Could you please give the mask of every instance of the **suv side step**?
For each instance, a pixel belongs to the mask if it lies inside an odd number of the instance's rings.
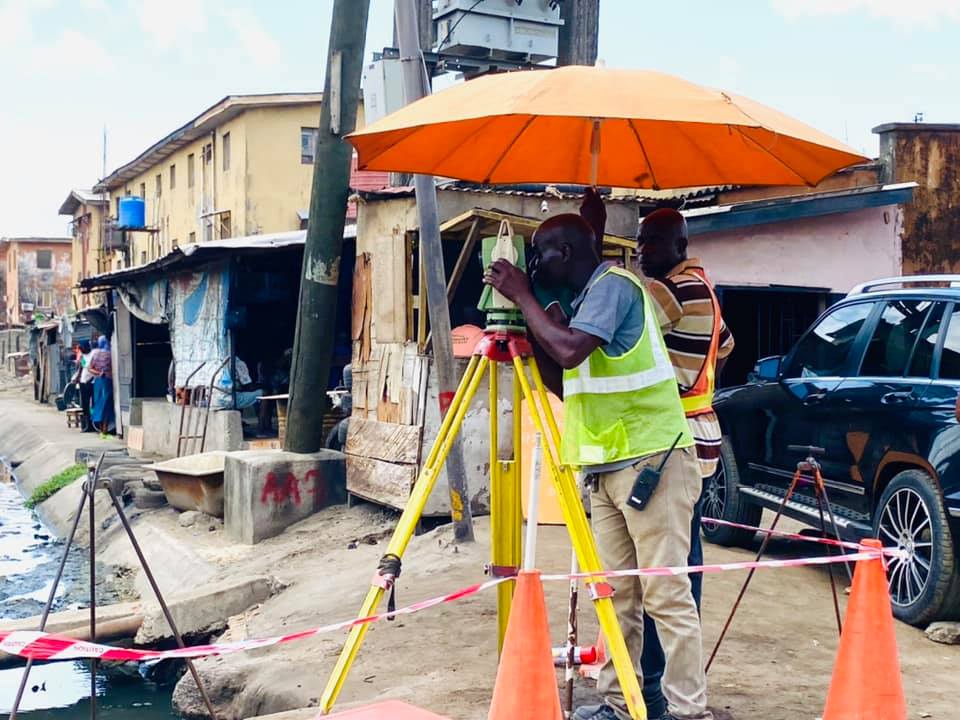
[[[782,504],[784,496],[749,486],[738,486],[739,492],[757,499],[764,506],[774,510]],[[838,515],[835,510],[834,515],[838,528],[845,534],[867,537],[872,534],[872,529],[863,524]],[[820,524],[820,518],[818,509],[797,501],[791,500],[786,503],[786,508],[795,513],[813,519],[818,528]]]

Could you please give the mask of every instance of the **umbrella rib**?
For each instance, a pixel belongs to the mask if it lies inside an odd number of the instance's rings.
[[[633,133],[639,145],[649,170],[652,182],[652,188],[659,191],[659,183],[657,182],[652,163],[645,148],[644,143],[637,128],[636,128],[632,119],[628,119],[628,125]]]
[[[532,114],[519,130],[510,142],[492,165],[483,182],[486,184],[492,184],[490,179],[506,156],[512,149],[519,139],[531,124],[538,117]]]
[[[791,167],[784,161],[777,156],[772,150],[766,148],[753,138],[743,132],[739,126],[735,125],[727,125],[737,132],[743,138],[757,147],[791,173],[802,181],[806,186],[812,186],[808,179],[803,176]],[[761,129],[767,129],[762,126]]]

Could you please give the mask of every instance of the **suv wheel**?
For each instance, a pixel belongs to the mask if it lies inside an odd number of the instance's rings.
[[[715,518],[752,526],[759,526],[762,514],[762,507],[750,503],[738,492],[739,476],[735,456],[728,438],[724,436],[722,440],[720,457],[715,474],[705,482],[701,510],[703,518]],[[755,536],[755,532],[738,528],[733,528],[704,522],[701,527],[704,538],[715,544],[727,546],[748,546]]]
[[[960,580],[956,568],[953,541],[942,498],[934,481],[925,471],[907,470],[896,475],[882,494],[874,518],[874,535],[880,539],[884,546],[897,548],[908,553],[907,559],[888,558],[888,582],[894,615],[902,621],[919,626],[952,614],[957,608],[960,597]]]

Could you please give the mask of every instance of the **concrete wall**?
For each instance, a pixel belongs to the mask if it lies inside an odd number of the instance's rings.
[[[5,327],[8,321],[7,306],[7,277],[8,255],[8,244],[0,239],[0,327]],[[1,362],[4,357],[0,357]]]
[[[146,431],[142,433],[143,451],[170,457],[176,456],[181,412],[181,407],[160,399],[140,399],[142,426]],[[220,411],[210,410],[205,451],[220,450],[230,451],[242,449],[243,441],[240,412],[229,410]],[[203,411],[195,408],[189,434],[201,434],[203,421]],[[189,441],[190,452],[199,452],[199,441]]]
[[[960,272],[960,125],[904,124],[884,125],[874,129],[880,136],[880,155],[886,166],[885,182],[917,182],[920,186],[914,191],[912,203],[905,207],[903,237],[903,271],[908,274],[935,272]]]
[[[5,266],[6,302],[7,311],[6,320],[8,324],[29,322],[33,316],[32,312],[24,314],[21,310],[21,303],[31,303],[49,316],[64,314],[72,310],[71,284],[72,248],[68,239],[25,238],[6,238],[7,258]],[[37,268],[37,251],[51,251],[52,264],[49,269]]]
[[[721,285],[778,285],[827,288],[834,292],[845,292],[858,283],[872,279],[900,274],[902,210],[899,206],[887,206],[844,213],[697,235],[690,238],[689,253],[701,259],[714,283]]]

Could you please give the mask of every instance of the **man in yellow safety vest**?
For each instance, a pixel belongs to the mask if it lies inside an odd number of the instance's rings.
[[[564,400],[563,462],[583,470],[592,481],[591,505],[593,530],[604,567],[618,569],[685,564],[690,543],[691,522],[701,486],[693,439],[686,421],[674,373],[652,303],[641,282],[630,272],[599,259],[595,232],[582,217],[570,214],[550,218],[535,232],[531,271],[538,284],[574,292],[573,315],[568,325],[548,315],[536,298],[526,275],[508,262],[498,260],[488,269],[484,280],[518,305],[541,352],[562,369],[560,388],[549,380],[553,373],[544,372],[545,380]],[[643,616],[645,612],[656,620],[667,661],[662,683],[670,718],[711,720],[706,704],[706,681],[703,668],[700,623],[687,575],[615,579],[614,603],[638,676],[642,678]],[[629,717],[613,666],[609,661],[601,670],[598,686],[605,703],[577,709],[576,720],[612,720]],[[658,469],[660,481],[648,483],[649,498],[641,510],[631,503],[639,479],[655,477]]]

